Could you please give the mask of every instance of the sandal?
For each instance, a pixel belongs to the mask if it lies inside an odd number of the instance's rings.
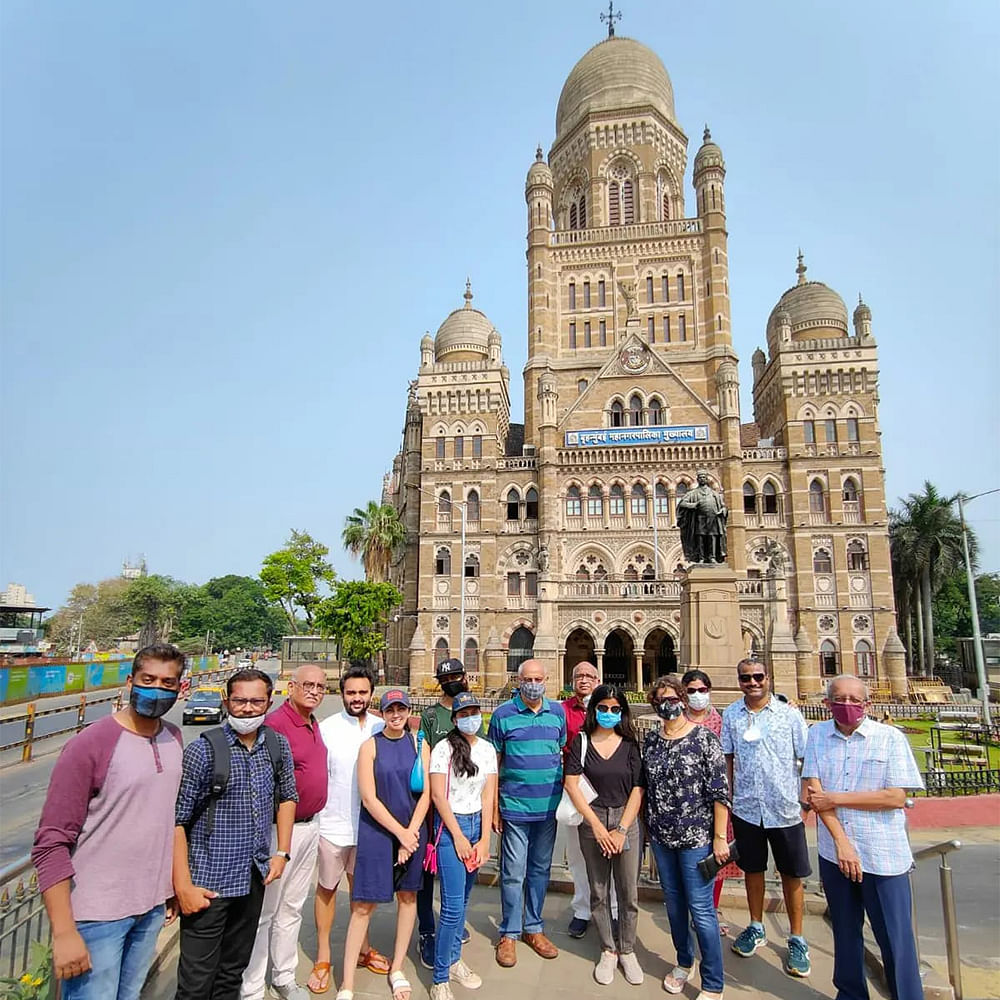
[[[672,994],[680,994],[684,987],[693,970],[693,967],[685,969],[676,965],[667,976],[663,980],[663,989]]]
[[[341,989],[337,994],[335,1000],[353,1000],[353,991],[348,989]]]
[[[307,987],[311,993],[319,995],[328,992],[330,986],[331,972],[331,962],[318,962],[314,964]],[[316,988],[311,985],[314,979],[319,984]]]
[[[410,1000],[410,996],[412,992],[412,988],[404,973],[400,970],[388,973],[388,980],[392,995],[394,1000]]]
[[[381,975],[387,974],[390,969],[390,963],[387,957],[372,947],[368,951],[360,953],[357,962],[357,968],[366,968],[370,971],[376,974]]]

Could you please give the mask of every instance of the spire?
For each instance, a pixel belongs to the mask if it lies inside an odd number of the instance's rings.
[[[606,22],[608,26],[608,37],[611,38],[615,37],[615,33],[614,24],[616,20],[620,20],[622,16],[621,12],[614,12],[613,0],[609,0],[608,9],[608,14],[601,13],[600,18],[602,22]]]
[[[706,143],[711,141],[711,135],[709,127],[706,122],[704,129],[703,136],[703,142]]]
[[[471,302],[473,298],[473,295],[471,291],[471,280],[467,277],[465,293],[464,292],[465,308],[471,308]]]
[[[806,283],[805,275],[807,270],[801,248],[798,249],[798,265],[796,269],[796,272],[798,276],[797,284],[802,285]]]
[[[542,162],[544,157],[542,148],[540,144],[536,147],[536,162]]]

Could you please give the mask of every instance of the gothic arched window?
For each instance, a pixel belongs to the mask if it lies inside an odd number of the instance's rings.
[[[477,490],[470,490],[466,500],[467,508],[467,521],[472,522],[478,522],[480,519],[480,499]]]
[[[511,488],[508,492],[506,499],[506,520],[511,521],[516,521],[520,519],[520,495],[515,488]]]
[[[609,174],[608,195],[608,224],[614,226],[635,222],[635,199],[634,182],[628,167],[622,163],[614,165]]]
[[[742,489],[743,499],[743,506],[744,514],[756,515],[757,511],[757,498],[755,488],[750,482],[745,482]]]
[[[642,400],[636,393],[629,399],[630,423],[633,426],[639,426],[643,424],[643,405]]]
[[[778,514],[777,495],[777,491],[775,485],[770,481],[766,481],[762,489],[763,514]]]
[[[573,485],[568,488],[566,496],[566,512],[567,516],[581,516],[581,498],[579,486]]]
[[[631,495],[631,513],[634,515],[645,515],[647,512],[647,495],[644,486],[638,483],[632,486]]]
[[[587,508],[588,516],[602,516],[603,512],[603,497],[601,487],[595,484],[588,487]]]
[[[649,402],[648,406],[649,420],[650,425],[655,426],[660,424],[663,417],[662,404],[659,398],[653,396]]]
[[[529,487],[525,495],[525,517],[529,520],[537,520],[538,516],[538,491],[533,487]]]
[[[451,574],[451,556],[450,549],[445,546],[439,548],[436,553],[435,562],[435,575],[441,575],[446,576]]]
[[[622,484],[615,484],[611,486],[609,493],[609,510],[611,515],[624,515],[624,490]]]
[[[822,482],[818,479],[813,479],[810,484],[809,489],[809,506],[810,512],[815,513],[822,514],[826,511],[824,488]]]
[[[624,426],[624,408],[621,402],[616,400],[611,404],[610,411],[610,426],[615,427],[619,427]]]
[[[847,547],[847,565],[849,570],[860,571],[865,571],[868,567],[867,553],[864,546],[860,541],[854,540],[849,543]]]
[[[814,552],[813,559],[813,571],[817,574],[830,574],[833,572],[832,559],[829,551],[824,548],[819,548]]]

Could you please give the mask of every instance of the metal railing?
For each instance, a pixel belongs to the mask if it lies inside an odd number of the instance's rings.
[[[919,941],[916,896],[913,881],[913,873],[919,861],[936,855],[940,857],[939,875],[940,879],[942,909],[949,980],[953,990],[955,1000],[963,1000],[957,917],[956,912],[952,875],[953,869],[948,865],[947,855],[962,848],[959,840],[949,840],[913,852],[914,866],[910,873],[911,891],[911,912],[914,940],[919,955]]]
[[[30,702],[26,707],[26,713],[1,719],[2,724],[14,724],[24,722],[24,738],[0,746],[0,753],[18,748],[22,749],[21,762],[27,762],[32,759],[34,743],[70,732],[80,732],[86,725],[85,716],[89,707],[113,701],[115,710],[121,707],[122,691],[88,700],[87,694],[81,694],[78,705],[66,705],[50,709],[36,710],[36,702]],[[35,724],[37,719],[43,717],[76,712],[75,722],[54,731],[39,735],[35,735]]]
[[[34,942],[49,943],[51,936],[51,931],[30,857],[26,856],[0,869],[0,975],[15,979],[20,977],[28,967],[31,955],[31,947]]]

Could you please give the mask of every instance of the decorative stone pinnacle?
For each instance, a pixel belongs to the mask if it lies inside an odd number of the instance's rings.
[[[703,138],[703,142],[708,143],[711,139],[711,135],[709,127],[706,122],[704,129]]]
[[[807,270],[801,248],[798,249],[798,264],[796,271],[798,278],[797,284],[801,285],[806,283],[805,275]]]
[[[536,149],[536,162],[543,162],[543,151],[541,145],[539,144]]]
[[[473,295],[471,291],[471,280],[467,277],[465,293],[464,292],[465,308],[471,308],[471,302],[473,298]]]

